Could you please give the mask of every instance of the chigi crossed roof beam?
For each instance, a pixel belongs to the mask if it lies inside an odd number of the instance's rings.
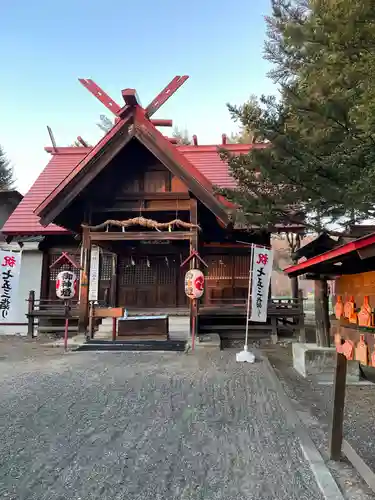
[[[135,89],[122,89],[122,96],[126,105],[122,107],[118,104],[91,79],[81,79],[78,81],[109,110],[116,116],[116,119],[120,119],[129,107],[139,106],[142,107],[138,96]],[[172,127],[173,123],[172,120],[166,119],[150,119],[165,103],[185,82],[189,77],[185,75],[183,76],[175,76],[169,83],[151,102],[145,109],[146,116],[154,126],[161,126]],[[167,138],[173,143],[178,142],[173,138]]]

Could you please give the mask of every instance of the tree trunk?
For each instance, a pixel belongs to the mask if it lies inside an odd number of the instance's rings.
[[[318,346],[325,347],[330,347],[330,322],[329,317],[328,296],[328,292],[327,281],[323,279],[319,280],[315,280],[314,284],[315,284],[314,290],[315,292],[315,313],[316,335],[316,342]]]

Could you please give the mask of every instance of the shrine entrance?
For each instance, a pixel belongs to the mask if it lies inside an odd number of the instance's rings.
[[[117,278],[117,287],[118,293],[117,304],[129,308],[141,309],[187,307],[187,299],[184,292],[183,283],[184,276],[180,266],[180,256],[175,254],[173,255],[159,255],[141,256],[137,255],[127,256],[120,256],[119,260]]]

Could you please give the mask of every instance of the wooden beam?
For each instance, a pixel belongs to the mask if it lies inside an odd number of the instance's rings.
[[[47,130],[52,144],[54,154],[55,153],[59,152],[58,151],[56,144],[56,143],[51,127],[47,126]]]
[[[173,121],[169,119],[150,119],[151,123],[156,127],[159,126],[159,127],[163,126],[168,127],[172,127],[173,125]]]
[[[79,78],[78,81],[108,109],[117,116],[122,108],[118,104],[91,79],[85,79]]]
[[[159,193],[128,193],[124,196],[116,198],[116,202],[124,201],[137,200],[190,200],[190,195],[186,192],[177,193],[179,192],[161,192]]]
[[[182,211],[188,211],[189,209],[185,207],[181,207],[176,204],[176,207],[144,207],[140,208],[139,206],[135,207],[126,207],[102,208],[94,209],[92,213],[99,213],[128,212],[132,212],[136,213],[143,212],[141,213],[148,212],[175,212],[176,209],[178,209],[180,213]]]
[[[189,76],[185,75],[183,76],[178,76],[174,77],[172,81],[162,90],[146,108],[146,114],[149,119],[170,97],[185,83]]]
[[[139,98],[135,89],[128,88],[122,90],[122,96],[126,105],[129,106],[133,107],[137,105],[141,106]]]
[[[79,137],[78,135],[77,140],[83,147],[90,147],[88,143],[80,136]]]
[[[188,231],[176,231],[168,232],[170,231],[150,232],[111,232],[90,232],[89,235],[91,241],[122,241],[161,240],[191,240],[193,232]]]
[[[366,260],[364,259],[370,258],[375,256],[375,244],[374,244],[367,247],[357,250],[358,256],[359,256],[361,260]]]

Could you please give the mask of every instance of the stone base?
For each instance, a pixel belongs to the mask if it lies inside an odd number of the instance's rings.
[[[301,343],[293,343],[293,366],[295,370],[305,378],[312,376],[320,382],[333,382],[335,369],[336,351],[335,347],[320,347],[315,344]],[[347,384],[359,382],[360,376],[359,363],[356,361],[348,361],[347,368]]]
[[[199,352],[205,351],[210,352],[214,350],[219,350],[220,352],[221,346],[221,340],[219,334],[204,334],[206,335],[197,336],[195,339],[195,349],[201,351]],[[189,346],[191,349],[191,338],[188,339]]]

